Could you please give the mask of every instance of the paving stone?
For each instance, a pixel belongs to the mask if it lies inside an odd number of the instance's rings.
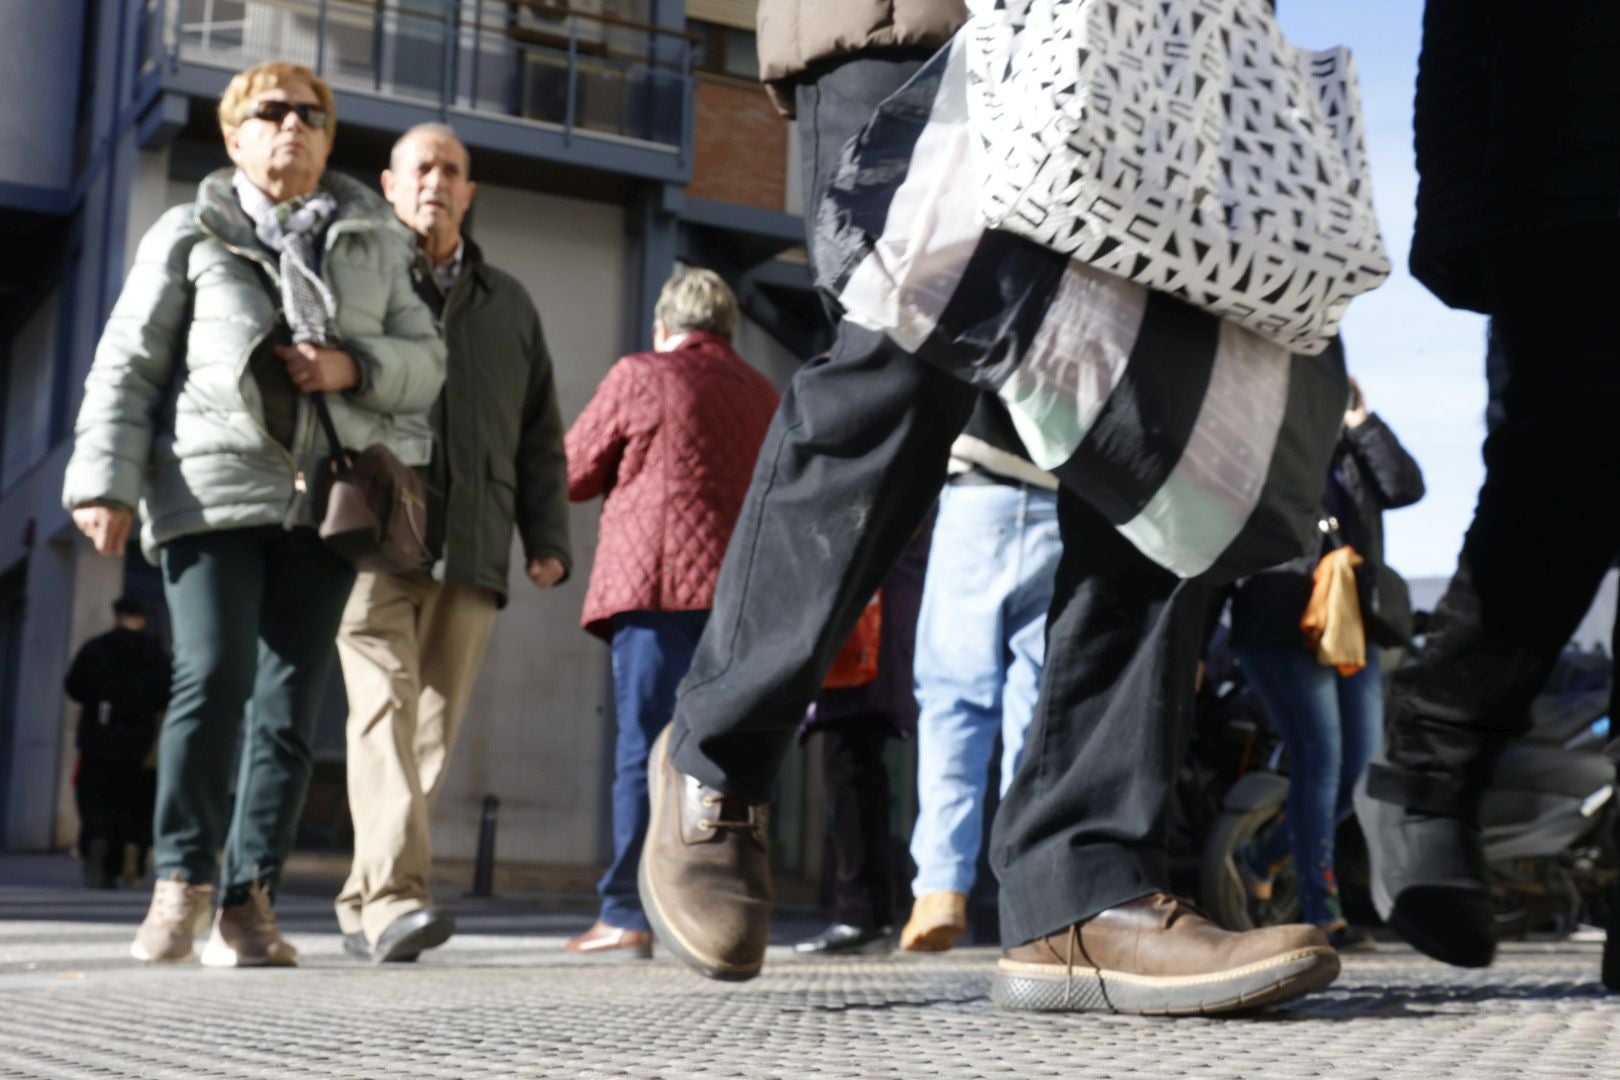
[[[1348,958],[1338,983],[1297,1003],[1235,1019],[1171,1019],[1007,1013],[987,998],[995,951],[970,948],[936,956],[809,961],[773,947],[764,976],[736,987],[702,980],[669,961],[602,963],[564,955],[561,943],[587,919],[537,915],[462,913],[463,933],[416,964],[373,968],[344,959],[325,899],[286,896],[280,908],[305,961],[297,970],[229,971],[137,965],[125,952],[145,897],[121,895],[87,899],[81,890],[0,886],[0,1077],[13,1080],[107,1077],[364,1080],[564,1077],[584,1080],[981,1078],[985,1080],[1327,1077],[1343,1080],[1597,1078],[1620,1074],[1620,998],[1597,985],[1600,945],[1566,943],[1509,944],[1491,970],[1455,972],[1395,945]]]

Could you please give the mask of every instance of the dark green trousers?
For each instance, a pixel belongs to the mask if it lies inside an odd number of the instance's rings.
[[[327,551],[314,529],[268,526],[217,531],[177,538],[162,547],[164,586],[173,629],[173,688],[159,740],[157,804],[154,821],[155,871],[199,883],[215,881],[220,849],[224,865],[217,870],[225,904],[242,902],[255,880],[275,888],[294,837],[312,771],[311,740],[333,659],[336,630],[355,577],[351,567]],[[243,737],[234,813],[230,801],[230,768],[239,731]]]

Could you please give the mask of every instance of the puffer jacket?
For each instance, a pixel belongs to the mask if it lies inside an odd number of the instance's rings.
[[[210,174],[200,185],[196,202],[170,210],[147,232],[99,343],[75,426],[75,447],[66,471],[63,502],[70,509],[93,501],[140,511],[142,549],[155,562],[157,547],[180,535],[249,526],[314,524],[308,491],[319,461],[329,453],[309,398],[299,400],[291,450],[271,437],[266,427],[262,396],[249,367],[249,358],[274,327],[279,301],[279,271],[276,257],[260,244],[231,187],[231,168]],[[338,200],[339,212],[327,230],[320,272],[336,298],[339,346],[356,359],[361,385],[326,398],[338,433],[348,448],[385,443],[409,465],[429,463],[433,436],[427,415],[445,380],[445,347],[409,276],[414,253],[393,225],[394,213],[380,198],[353,179],[329,172],[321,182]]]
[[[578,502],[605,495],[597,548],[581,619],[586,631],[610,639],[612,615],[628,611],[681,611],[710,609],[722,559],[736,523],[778,396],[772,384],[740,358],[724,337],[695,331],[679,339],[669,351],[633,354],[617,361],[566,436],[570,500]]]
[[[761,76],[779,110],[786,116],[793,116],[793,83],[810,69],[855,55],[897,49],[934,49],[945,43],[966,20],[965,0],[760,0],[757,16],[757,43]]]

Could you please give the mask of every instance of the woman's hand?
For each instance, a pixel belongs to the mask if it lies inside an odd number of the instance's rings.
[[[1367,420],[1370,414],[1366,404],[1364,395],[1356,379],[1351,377],[1349,383],[1351,395],[1344,419],[1345,426],[1349,429],[1354,429]]]
[[[72,512],[73,521],[83,534],[91,540],[97,552],[103,555],[122,556],[125,552],[128,536],[133,523],[133,513],[126,509],[101,505],[89,504],[74,508]]]
[[[300,393],[307,394],[350,389],[359,385],[360,377],[357,363],[350,355],[340,350],[321,347],[308,343],[298,343],[290,346],[276,346],[276,353],[283,362],[291,380]]]

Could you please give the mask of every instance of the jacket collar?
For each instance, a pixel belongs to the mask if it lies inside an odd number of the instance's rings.
[[[723,336],[706,331],[688,331],[676,336],[674,346],[666,346],[665,352],[676,353],[690,350],[719,348],[729,352],[733,351],[733,346],[730,340]]]
[[[228,244],[250,250],[256,249],[258,245],[252,221],[240,206],[232,186],[233,166],[211,172],[199,185],[196,203],[196,217],[201,226]],[[340,173],[329,171],[322,176],[321,185],[334,196],[338,204],[338,213],[327,233],[328,247],[335,235],[347,230],[378,228],[393,220],[392,210],[379,196],[359,182]]]

